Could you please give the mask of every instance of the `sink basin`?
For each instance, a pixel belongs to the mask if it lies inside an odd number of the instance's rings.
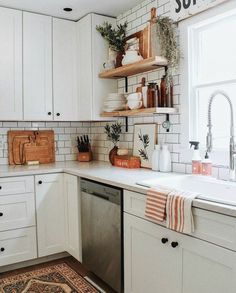
[[[148,187],[162,186],[172,189],[170,188],[181,190],[194,192],[199,193],[198,199],[200,199],[236,206],[236,182],[230,182],[218,180],[217,179],[200,176],[186,175],[171,175],[173,176],[168,175],[167,177],[157,177],[139,182],[136,184]]]

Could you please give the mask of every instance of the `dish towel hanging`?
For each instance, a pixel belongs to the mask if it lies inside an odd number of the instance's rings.
[[[192,211],[192,204],[194,199],[199,196],[199,194],[191,192],[180,191],[176,190],[172,190],[167,196],[166,211],[167,228],[174,230],[181,233],[190,234],[194,232],[194,223]]]
[[[149,218],[154,221],[161,222],[165,221],[166,217],[166,212],[167,196],[170,192],[171,191],[166,189],[159,187],[161,188],[152,188],[148,189],[147,195],[146,202],[145,216]]]
[[[190,234],[194,232],[194,224],[192,210],[192,202],[199,194],[191,192],[180,191],[176,190],[169,190],[163,187],[156,187],[154,188],[150,188],[147,193],[146,203],[145,216],[156,222],[164,222],[166,219],[166,227],[181,233]]]

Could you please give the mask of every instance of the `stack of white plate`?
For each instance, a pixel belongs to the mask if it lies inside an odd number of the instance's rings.
[[[125,109],[126,101],[124,94],[115,93],[111,93],[105,98],[104,103],[103,110],[106,112],[110,112],[123,110]]]

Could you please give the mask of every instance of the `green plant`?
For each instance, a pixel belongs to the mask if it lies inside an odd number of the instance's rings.
[[[113,143],[116,147],[117,142],[119,141],[122,130],[122,126],[121,123],[117,122],[113,124],[110,126],[108,123],[105,127],[105,132],[107,136],[107,138],[108,140],[113,142]]]
[[[170,79],[172,74],[172,70],[177,68],[179,64],[180,57],[180,53],[179,48],[177,41],[177,27],[175,23],[168,17],[158,17],[156,21],[156,30],[158,38],[160,42],[161,52],[162,56],[166,57],[169,63],[169,64],[167,75],[169,81]]]
[[[146,161],[150,160],[149,159],[147,149],[149,145],[150,141],[149,139],[149,135],[146,134],[142,135],[141,129],[140,132],[138,135],[139,139],[142,143],[143,145],[143,149],[140,149],[138,150],[141,157]]]
[[[109,43],[109,48],[117,52],[125,51],[124,50],[124,49],[126,42],[126,36],[127,22],[126,22],[123,24],[117,25],[117,29],[113,28],[111,24],[107,22],[103,22],[105,23],[96,27],[97,31],[100,32],[101,36]]]

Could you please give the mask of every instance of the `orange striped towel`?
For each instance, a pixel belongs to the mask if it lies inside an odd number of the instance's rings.
[[[161,188],[152,188],[148,189],[147,195],[146,202],[145,216],[151,219],[152,220],[159,222],[163,222],[166,218],[166,209],[167,197],[170,192],[171,191],[160,187]]]
[[[191,192],[186,192],[182,191],[172,190],[168,195],[166,206],[167,224],[167,228],[183,233],[190,234],[195,231],[194,230],[194,224],[192,212],[192,204],[193,200],[200,194],[198,194]]]

